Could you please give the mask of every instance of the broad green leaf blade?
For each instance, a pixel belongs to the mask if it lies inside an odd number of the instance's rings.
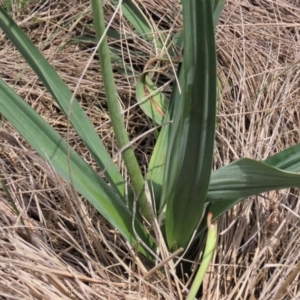
[[[298,144],[294,146],[280,152],[270,157],[264,161],[265,163],[277,168],[287,171],[292,172],[298,172],[300,169],[300,144]]]
[[[166,155],[169,141],[169,125],[165,125],[162,129],[157,142],[155,146],[154,151],[149,164],[149,171],[147,177],[149,184],[154,192],[154,196],[156,203],[156,207],[157,211],[161,211],[163,207],[164,203],[162,200],[161,195],[164,175]],[[170,102],[169,112],[167,111],[167,115],[164,121],[166,123],[173,119],[173,112],[170,112],[173,108],[175,100],[176,99],[180,101],[180,93],[178,88],[175,84],[172,94]],[[214,22],[214,26],[216,26],[220,16],[222,10],[224,6],[225,2],[224,0],[216,0],[214,4],[215,9],[213,15]],[[180,32],[175,35],[173,42],[174,44],[181,49],[183,49],[183,32]],[[179,72],[178,70],[177,75],[179,79],[180,78]],[[183,80],[178,79],[182,84]]]
[[[300,187],[300,174],[283,171],[277,168],[271,166],[265,163],[246,158],[243,158],[219,169],[212,173],[209,189],[207,196],[207,201],[211,202],[214,201],[225,201],[227,200],[244,198],[253,195],[269,191],[292,187]]]
[[[246,197],[260,193],[286,188],[295,187],[300,187],[300,174],[289,172],[292,170],[299,171],[300,150],[298,144],[277,154],[269,158],[269,164],[245,158],[241,159],[213,172],[211,178],[207,201],[211,202],[208,209],[213,215],[214,220],[221,216],[227,211]],[[198,231],[201,232],[207,227],[203,221]],[[278,168],[271,166],[272,161],[273,162]]]
[[[212,1],[213,5],[213,19],[214,27],[218,26],[217,25],[222,12],[225,4],[225,0],[214,0]],[[183,39],[184,41],[183,32],[184,31],[177,32],[173,39],[173,44],[179,48],[182,49],[184,48],[184,44]]]
[[[125,182],[119,171],[112,161],[112,160],[105,147],[99,137],[93,126],[75,98],[71,104],[72,94],[53,68],[28,38],[11,18],[7,14],[0,6],[0,27],[4,32],[34,71],[57,102],[65,114],[65,115],[70,117],[70,121],[95,160],[101,170],[106,170],[104,174],[112,186],[124,200],[125,197]]]
[[[182,65],[183,78],[181,103],[175,111],[173,122],[171,126],[162,196],[164,202],[166,200],[166,218],[165,223],[168,246],[173,250],[179,247],[185,247],[189,241],[203,211],[206,199],[212,166],[214,147],[216,106],[216,60],[214,31],[211,1],[201,0],[183,0],[184,38],[184,51]]]
[[[93,169],[71,148],[67,144],[65,140],[20,97],[3,81],[0,78],[0,103],[1,113],[12,125],[27,141],[54,169],[58,174],[70,184],[90,202],[103,216],[107,220],[133,245],[136,241],[132,225],[132,214],[121,199]],[[139,221],[135,221],[135,229],[139,236],[150,248],[154,249],[154,244]],[[149,255],[145,250],[141,248],[142,253],[149,257]]]
[[[162,92],[158,91],[155,85],[147,74],[143,73],[143,74],[139,76],[136,87],[136,97],[138,102],[140,102],[140,106],[147,116],[148,116],[157,124],[161,125],[163,122],[169,102]]]
[[[122,152],[122,157],[126,166],[139,206],[139,210],[144,217],[150,222],[150,213],[144,189],[144,180],[132,147],[130,146],[128,135],[125,126],[118,97],[113,75],[109,49],[105,33],[104,14],[101,0],[92,0],[92,7],[94,19],[94,26],[95,28],[97,41],[103,38],[98,50],[100,63],[102,71],[102,75],[110,117],[117,143],[120,149],[125,148]]]

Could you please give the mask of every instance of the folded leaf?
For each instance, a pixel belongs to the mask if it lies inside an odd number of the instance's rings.
[[[137,100],[140,104],[141,109],[153,120],[155,124],[161,125],[163,122],[169,102],[168,100],[161,91],[157,91],[157,88],[150,78],[147,74],[143,73],[143,74],[139,76],[136,87],[136,94]]]
[[[261,162],[246,158],[243,158],[217,170],[212,173],[209,189],[207,196],[207,200],[210,204],[207,210],[213,213],[214,220],[221,216],[228,210],[248,196],[279,189],[295,187],[300,187],[300,174],[288,172],[288,170],[298,171],[300,167],[300,143],[275,155],[266,160],[269,164],[265,162]],[[199,229],[199,234],[206,228],[206,224],[203,220]],[[276,166],[281,166],[281,169],[271,166],[271,162]]]
[[[162,195],[162,201],[166,203],[166,217],[165,221],[166,235],[169,248],[174,250],[178,247],[186,247],[201,216],[204,208],[210,179],[214,149],[216,102],[216,61],[214,27],[211,1],[201,0],[182,0],[184,24],[184,52],[182,62],[183,82],[180,82],[182,90],[182,96],[177,100],[179,104],[175,107],[173,123],[171,124]]]
[[[246,158],[243,158],[219,169],[212,173],[209,189],[207,196],[207,201],[211,202],[214,201],[224,201],[234,199],[244,198],[253,195],[269,191],[292,187],[300,187],[300,174],[298,174],[280,170],[265,163]]]

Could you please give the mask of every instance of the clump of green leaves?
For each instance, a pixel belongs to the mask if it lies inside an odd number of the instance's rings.
[[[145,113],[153,119],[153,123],[161,126],[145,180],[139,167],[124,126],[113,75],[111,59],[116,59],[117,55],[113,49],[108,47],[102,2],[93,0],[92,5],[97,44],[108,107],[115,136],[130,178],[130,186],[122,176],[85,113],[66,85],[36,47],[32,43],[6,12],[0,7],[0,27],[36,73],[75,129],[105,176],[106,181],[87,164],[68,144],[57,132],[2,80],[0,80],[0,112],[28,142],[56,171],[61,177],[72,185],[80,193],[133,245],[139,244],[139,251],[152,261],[158,248],[156,241],[160,236],[164,236],[167,249],[170,253],[180,248],[187,249],[191,239],[199,237],[207,228],[204,216],[209,213],[214,220],[244,198],[251,195],[277,189],[300,186],[300,176],[296,173],[300,168],[300,144],[275,155],[262,163],[244,157],[212,173],[216,118],[217,86],[215,39],[214,30],[224,5],[225,1],[197,0],[182,0],[184,28],[167,48],[169,56],[179,63],[174,51],[177,41],[182,41],[183,55],[177,69],[178,84],[174,82],[174,87],[170,99],[166,99],[157,89],[147,72],[141,74],[137,86],[137,99]],[[121,3],[113,1],[132,25],[135,31],[149,42],[161,48],[165,43],[165,37],[162,33],[159,38],[155,35],[150,22],[132,0],[125,0]],[[130,66],[126,66],[127,72],[131,72]]]

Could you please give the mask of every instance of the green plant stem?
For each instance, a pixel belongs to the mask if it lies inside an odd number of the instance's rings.
[[[129,139],[125,128],[115,85],[110,56],[107,40],[105,33],[105,29],[103,5],[101,0],[92,0],[92,7],[94,19],[94,25],[96,33],[96,37],[97,41],[103,39],[99,46],[98,50],[100,63],[102,69],[103,81],[107,100],[108,108],[118,147],[122,148],[129,144]],[[150,220],[150,212],[148,208],[146,196],[144,190],[144,180],[133,150],[131,146],[129,146],[121,153],[128,172],[139,206],[141,214],[148,220]]]
[[[202,283],[204,277],[211,261],[216,246],[217,240],[217,224],[216,222],[212,223],[211,222],[213,215],[209,212],[207,217],[207,221],[208,231],[207,240],[202,262],[200,266],[189,293],[186,299],[187,300],[194,300],[195,297]]]

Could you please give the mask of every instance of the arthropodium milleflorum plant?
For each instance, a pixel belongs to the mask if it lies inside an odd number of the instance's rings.
[[[153,261],[157,246],[153,232],[146,229],[157,220],[170,252],[182,247],[186,249],[194,233],[202,233],[206,228],[206,223],[200,219],[209,212],[214,220],[244,198],[251,195],[276,189],[300,186],[300,175],[291,172],[300,171],[300,144],[288,149],[262,162],[243,158],[212,173],[216,114],[217,89],[215,41],[214,29],[225,1],[209,0],[182,0],[184,28],[182,37],[184,51],[177,72],[179,85],[174,83],[174,88],[169,102],[159,94],[152,93],[144,109],[157,123],[162,125],[149,166],[145,183],[132,149],[128,144],[129,140],[124,127],[113,78],[111,62],[111,53],[106,41],[102,2],[94,0],[92,5],[102,73],[110,116],[119,148],[123,149],[122,154],[130,179],[130,185],[121,175],[85,113],[59,76],[42,55],[4,10],[0,7],[0,27],[36,73],[75,129],[104,174],[97,174],[70,146],[66,141],[2,80],[0,80],[0,110],[3,115],[40,155],[49,162],[60,176],[69,183],[91,203],[132,245],[139,244],[139,251]],[[123,0],[121,7],[123,13],[132,23],[136,32],[157,45],[164,45],[165,39],[163,35],[158,38],[154,35],[151,24],[131,0]],[[154,91],[150,77],[139,82],[145,86],[139,91]],[[174,53],[170,46],[168,54],[171,57]],[[145,186],[149,187],[150,193],[145,193]],[[109,183],[102,179],[103,175]]]

